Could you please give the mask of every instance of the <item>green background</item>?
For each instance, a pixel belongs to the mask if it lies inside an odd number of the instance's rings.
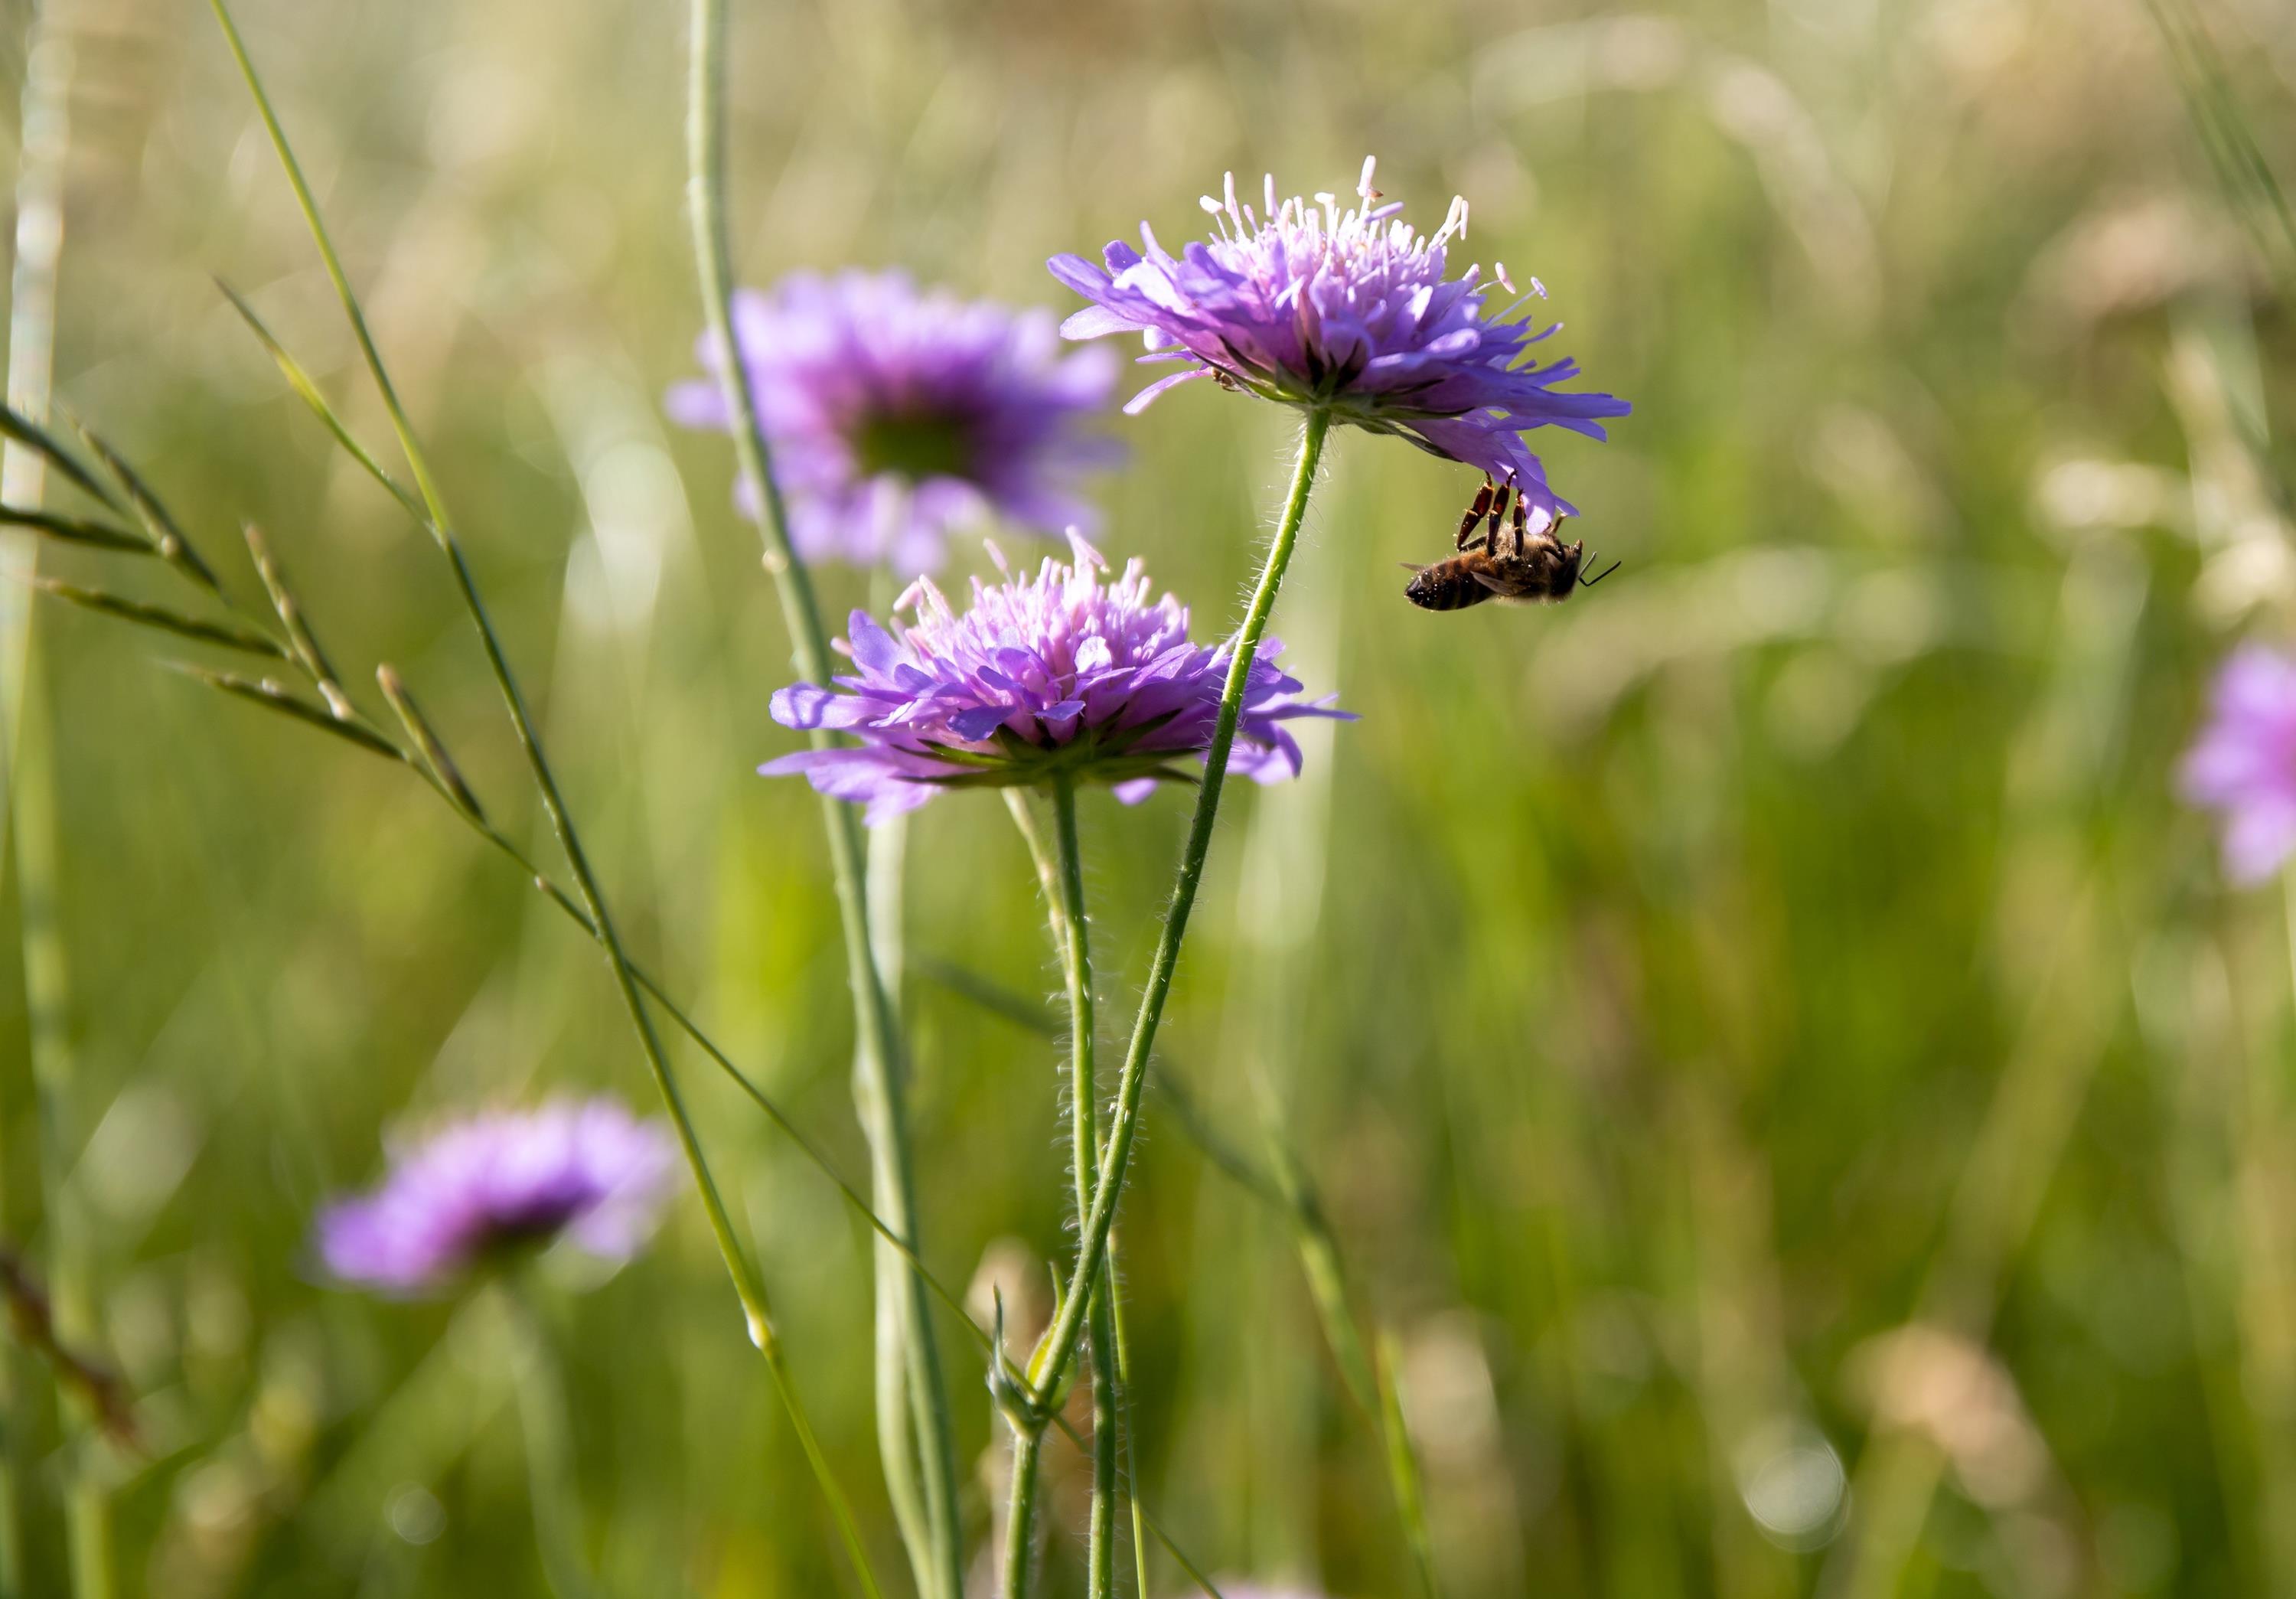
[[[1533,438],[1621,570],[1557,610],[1412,610],[1397,564],[1443,548],[1472,475],[1389,439],[1338,433],[1275,627],[1312,692],[1332,688],[1364,719],[1308,734],[1311,780],[1244,792],[1222,818],[1160,1063],[1263,1172],[1294,1154],[1319,1195],[1365,1329],[1390,1332],[1445,1591],[1453,1595],[2296,1593],[2296,1100],[2291,1100],[2288,942],[2277,891],[2221,889],[2209,827],[2172,798],[2209,670],[2236,632],[2270,636],[2296,599],[2272,427],[2292,399],[2287,301],[2226,205],[2142,5],[1716,0],[1581,18],[1568,7],[992,3],[736,6],[734,75],[736,248],[745,278],[798,267],[906,266],[919,278],[1066,310],[1044,270],[1149,219],[1170,245],[1201,222],[1195,200],[1230,169],[1345,192],[1366,152],[1424,225],[1456,191],[1473,203],[1466,255],[1538,275],[1566,326],[1552,346],[1632,400],[1608,443]],[[123,1591],[182,1596],[542,1593],[503,1342],[488,1302],[378,1303],[324,1287],[307,1254],[308,1218],[329,1193],[373,1180],[387,1132],[556,1089],[651,1100],[641,1060],[596,955],[404,773],[154,668],[168,651],[119,624],[38,611],[34,705],[52,726],[61,926],[76,1075],[44,1142],[27,1070],[17,891],[0,890],[1,1227],[45,1267],[55,1180],[83,1205],[100,1343],[137,1395],[141,1455],[62,1443],[41,1367],[19,1357],[9,1431],[38,1593],[62,1592],[67,1479],[111,1482]],[[750,774],[794,745],[766,714],[789,647],[719,439],[674,434],[658,397],[690,367],[699,319],[682,213],[683,20],[674,6],[250,2],[242,20],[439,470],[631,940],[772,1093],[864,1172],[851,1114],[850,1013],[810,795]],[[323,435],[216,292],[231,281],[372,438],[387,436],[295,209],[204,10],[152,0],[61,0],[52,22],[73,45],[57,393],[127,447],[246,595],[234,529],[265,528],[359,693],[375,661],[396,663],[516,837],[549,844],[432,549]],[[1410,1590],[1378,1431],[1334,1366],[1283,1210],[1210,1160],[1154,1097],[1121,1228],[1141,1492],[1210,1570],[1298,1580],[1349,1599]],[[853,1590],[696,1206],[683,1195],[657,1248],[546,1307],[568,1368],[590,1543],[607,1587],[628,1595],[820,1595]],[[1018,1318],[1066,1256],[1059,1050],[945,981],[950,964],[1050,1009],[1057,977],[1019,839],[992,797],[931,806],[908,839],[913,1087],[928,1254],[944,1280],[1004,1283]],[[866,1236],[832,1187],[690,1051],[677,1057],[837,1470],[890,1582],[904,1565],[876,1483]],[[1114,420],[1130,465],[1100,482],[1104,545],[1195,608],[1201,637],[1229,627],[1288,472],[1292,418],[1209,385]],[[1185,798],[1086,798],[1082,820],[1108,1028],[1130,1016],[1185,824]],[[2225,89],[2284,168],[2296,29],[2284,11],[2214,0]],[[945,1323],[972,1538],[984,1549],[1001,1467],[980,1368]],[[1080,1463],[1050,1449],[1053,1592],[1078,1591]],[[44,553],[50,570],[158,594],[83,556]],[[869,598],[864,576],[822,576],[833,615]]]

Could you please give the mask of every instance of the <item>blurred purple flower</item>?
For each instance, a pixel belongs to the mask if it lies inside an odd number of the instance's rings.
[[[890,635],[863,611],[851,613],[849,643],[838,644],[858,669],[834,680],[840,692],[806,683],[779,691],[770,701],[773,717],[789,728],[848,731],[857,745],[800,751],[761,767],[764,775],[803,774],[824,794],[866,804],[873,824],[922,805],[946,788],[1037,785],[1063,772],[1077,783],[1109,783],[1127,804],[1144,798],[1158,780],[1192,778],[1176,763],[1202,757],[1210,744],[1228,664],[1227,652],[1189,642],[1187,610],[1168,594],[1154,603],[1141,562],[1103,586],[1104,558],[1071,529],[1072,565],[1047,557],[1034,579],[972,584],[972,607],[960,617],[930,579],[920,578],[896,603],[915,619]],[[1295,697],[1302,687],[1277,667],[1281,642],[1264,640],[1249,678],[1230,768],[1269,783],[1299,772],[1301,751],[1283,724],[1300,716],[1352,717]]]
[[[384,1183],[371,1193],[332,1206],[317,1219],[317,1247],[329,1271],[346,1283],[399,1294],[444,1287],[477,1265],[519,1250],[542,1247],[563,1236],[586,1253],[617,1263],[635,1253],[654,1227],[676,1157],[669,1136],[658,1121],[638,1119],[613,1100],[596,1099],[578,1103],[555,1103],[530,1111],[487,1113],[451,1124],[416,1144],[396,1151]]]
[[[1071,254],[1047,263],[1055,278],[1095,303],[1068,318],[1061,331],[1073,340],[1136,330],[1144,335],[1151,360],[1187,364],[1136,395],[1125,409],[1136,414],[1168,387],[1203,375],[1287,405],[1329,407],[1336,420],[1406,438],[1431,452],[1513,480],[1550,517],[1571,511],[1547,488],[1542,466],[1520,435],[1549,423],[1603,439],[1598,418],[1627,414],[1630,406],[1606,394],[1561,392],[1555,386],[1578,374],[1572,359],[1516,366],[1527,349],[1557,330],[1506,321],[1531,295],[1486,318],[1480,266],[1447,281],[1447,245],[1466,234],[1468,206],[1456,197],[1442,228],[1426,237],[1398,218],[1400,204],[1380,205],[1368,158],[1357,191],[1361,207],[1341,213],[1332,194],[1279,201],[1272,176],[1264,183],[1265,216],[1238,203],[1232,173],[1221,199],[1201,199],[1218,230],[1209,242],[1190,242],[1177,258],[1142,225],[1144,255],[1119,241],[1105,246],[1105,270]],[[1512,294],[1515,290],[1501,264],[1493,275]]]
[[[1052,315],[916,289],[904,274],[852,271],[830,277],[793,275],[771,295],[743,290],[733,300],[734,333],[790,512],[792,542],[802,559],[888,563],[903,578],[941,565],[947,532],[994,513],[1015,525],[1048,533],[1095,521],[1092,508],[1073,493],[1076,477],[1121,457],[1120,446],[1078,425],[1109,402],[1115,364],[1098,351],[1062,357]],[[687,427],[726,430],[729,414],[716,377],[676,384],[668,396],[668,414]],[[700,357],[714,373],[718,364],[705,335]],[[756,517],[755,496],[743,485],[742,509]]]
[[[2180,789],[2189,803],[2224,812],[2223,849],[2226,869],[2233,879],[2246,885],[2267,879],[2296,851],[2296,661],[2267,647],[2250,645],[2236,652],[2222,668],[2214,684],[2210,717],[2181,765]]]

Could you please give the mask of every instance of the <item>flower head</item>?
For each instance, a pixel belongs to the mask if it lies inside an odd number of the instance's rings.
[[[1366,160],[1357,190],[1359,207],[1342,212],[1332,193],[1279,201],[1272,176],[1265,180],[1263,216],[1238,201],[1232,173],[1220,197],[1201,200],[1216,233],[1171,256],[1143,224],[1144,253],[1116,241],[1104,249],[1105,270],[1071,254],[1048,262],[1054,276],[1094,303],[1068,318],[1062,332],[1074,340],[1136,330],[1144,334],[1151,361],[1180,361],[1184,369],[1148,387],[1126,407],[1136,413],[1172,385],[1204,375],[1285,404],[1328,408],[1337,420],[1406,438],[1431,452],[1513,480],[1551,517],[1570,510],[1546,488],[1543,468],[1520,435],[1549,423],[1603,439],[1599,418],[1626,414],[1631,407],[1609,395],[1564,392],[1556,386],[1578,374],[1572,359],[1516,365],[1529,348],[1557,330],[1506,320],[1544,288],[1486,317],[1480,267],[1447,278],[1449,243],[1466,235],[1468,206],[1456,197],[1441,228],[1423,236],[1372,185],[1374,161]],[[1495,281],[1513,294],[1504,266],[1494,266]]]
[[[2182,764],[2179,786],[2189,803],[2223,812],[2225,863],[2228,873],[2237,882],[2254,883],[2270,877],[2296,850],[2296,660],[2263,646],[2249,646],[2235,652],[2221,669],[2214,685],[2210,717]]]
[[[993,512],[1014,524],[1049,532],[1092,521],[1091,508],[1074,495],[1074,479],[1120,453],[1078,425],[1106,405],[1115,373],[1105,357],[1062,356],[1051,315],[915,288],[903,274],[855,271],[827,278],[794,275],[769,295],[744,290],[733,301],[734,336],[790,511],[792,540],[800,557],[890,563],[905,577],[940,565],[946,532]],[[668,393],[669,414],[686,426],[726,430],[730,415],[716,379],[681,382]],[[717,353],[705,336],[700,356],[714,370]]]
[[[439,1288],[489,1259],[565,1238],[586,1253],[617,1263],[633,1255],[654,1226],[676,1158],[669,1138],[659,1122],[636,1119],[615,1101],[597,1099],[580,1103],[557,1103],[529,1111],[484,1114],[450,1124],[416,1144],[395,1152],[390,1171],[376,1191],[329,1208],[317,1220],[317,1246],[328,1269],[343,1282],[399,1293]]]
[[[1210,746],[1230,660],[1226,651],[1190,642],[1187,611],[1168,593],[1156,601],[1138,560],[1104,583],[1105,559],[1071,529],[1072,564],[1046,557],[1034,578],[972,583],[972,607],[960,616],[931,580],[920,578],[896,604],[914,618],[890,633],[857,610],[840,646],[857,668],[832,688],[800,683],[772,696],[772,715],[785,726],[850,732],[857,745],[801,751],[760,767],[766,775],[804,773],[822,793],[867,803],[872,824],[918,807],[946,788],[1038,785],[1057,780],[1111,783],[1127,803],[1144,798],[1158,780],[1191,778],[1180,763],[1202,758]],[[1298,701],[1301,686],[1279,668],[1280,641],[1264,640],[1250,671],[1230,766],[1266,783],[1298,773],[1301,751],[1283,724],[1303,716],[1345,717],[1324,703]]]

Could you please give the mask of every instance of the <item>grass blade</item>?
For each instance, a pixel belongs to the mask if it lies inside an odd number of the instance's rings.
[[[20,527],[57,541],[118,553],[152,555],[160,553],[145,537],[108,523],[18,506],[0,505],[0,525]]]
[[[414,494],[395,478],[352,433],[324,397],[307,370],[287,351],[242,296],[218,278],[217,286],[269,354],[291,389],[301,398],[347,453],[418,520],[428,521],[428,512]]]
[[[171,668],[216,689],[328,732],[373,753],[407,763],[407,752],[357,722],[340,720],[328,710],[299,699],[275,679],[257,679],[171,662]]]
[[[114,511],[126,514],[128,508],[47,430],[31,421],[12,406],[0,404],[0,433],[41,455],[55,471],[86,494]]]
[[[29,579],[37,590],[87,610],[209,644],[274,659],[290,659],[287,648],[266,636],[226,622],[209,621],[185,616],[160,606],[44,577]]]
[[[1423,1592],[1431,1599],[1439,1592],[1425,1510],[1423,1487],[1418,1461],[1407,1433],[1396,1372],[1398,1350],[1392,1332],[1382,1329],[1379,1336],[1376,1371],[1379,1397],[1379,1412],[1385,1440],[1389,1472]]]

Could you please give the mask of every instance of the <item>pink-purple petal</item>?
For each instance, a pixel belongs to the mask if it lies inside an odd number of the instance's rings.
[[[1071,532],[1071,560],[1043,559],[1034,574],[973,584],[972,606],[960,614],[928,579],[914,585],[901,598],[909,618],[889,629],[856,612],[846,647],[857,670],[832,690],[797,684],[773,696],[776,719],[806,729],[836,726],[857,735],[855,744],[788,754],[760,767],[767,775],[804,775],[821,792],[866,806],[866,819],[878,822],[929,801],[949,778],[1015,784],[1046,783],[1054,760],[1073,778],[1109,783],[1134,801],[1158,780],[1148,766],[1204,755],[1228,670],[1224,651],[1189,640],[1187,611],[1170,595],[1155,596],[1139,561],[1113,574],[1101,554]],[[1297,772],[1300,752],[1281,724],[1299,716],[1337,716],[1326,701],[1300,701],[1300,685],[1277,665],[1281,644],[1265,640],[1247,684],[1234,757],[1239,771],[1269,782]]]

